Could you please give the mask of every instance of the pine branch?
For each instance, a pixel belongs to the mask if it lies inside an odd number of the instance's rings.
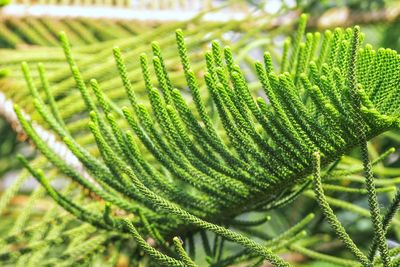
[[[333,212],[325,197],[324,192],[322,188],[320,173],[320,156],[318,152],[313,154],[315,162],[314,186],[314,191],[317,197],[318,204],[319,204],[326,218],[337,235],[342,241],[349,250],[350,250],[363,266],[372,266],[372,263],[368,259],[359,249],[354,243],[353,241],[347,233],[345,229]]]
[[[54,148],[46,143],[19,106],[15,104],[15,111],[23,130],[49,162],[63,174],[80,185],[80,190],[87,190],[107,203],[104,210],[90,208],[55,189],[40,166],[34,167],[25,160],[21,160],[28,170],[42,185],[57,203],[77,218],[99,228],[123,234],[130,233],[142,250],[158,263],[176,265],[193,264],[194,249],[189,249],[189,257],[177,242],[179,260],[148,245],[142,235],[146,232],[168,250],[165,240],[177,235],[188,236],[190,248],[192,233],[208,230],[215,233],[218,241],[210,255],[218,262],[226,239],[242,245],[245,249],[244,257],[260,257],[277,266],[291,266],[276,253],[290,244],[285,240],[298,241],[306,232],[298,232],[312,219],[311,215],[283,234],[261,245],[244,235],[224,227],[236,216],[244,212],[286,205],[307,188],[309,174],[314,176],[316,198],[333,229],[346,246],[364,266],[372,266],[371,262],[358,248],[335,216],[323,191],[320,174],[321,166],[327,166],[355,147],[361,146],[368,194],[372,219],[383,262],[388,265],[390,260],[384,238],[385,230],[391,219],[381,220],[366,142],[371,138],[387,130],[398,127],[399,104],[398,85],[393,80],[398,76],[399,57],[395,51],[379,49],[376,53],[370,46],[360,47],[359,28],[328,31],[321,38],[321,34],[307,34],[303,42],[307,16],[302,16],[297,34],[293,42],[286,41],[281,67],[276,68],[269,53],[264,53],[264,64],[255,62],[255,72],[267,98],[253,98],[244,72],[234,60],[231,48],[214,41],[205,56],[207,71],[203,77],[218,118],[212,118],[204,101],[194,68],[190,62],[182,31],[175,31],[179,57],[183,70],[183,78],[190,94],[176,88],[176,76],[171,74],[168,60],[169,53],[161,53],[161,43],[152,43],[153,57],[151,62],[142,54],[135,70],[131,71],[122,56],[127,46],[112,49],[119,76],[109,78],[109,89],[119,78],[127,97],[122,108],[109,97],[110,91],[93,78],[87,88],[84,77],[91,74],[106,75],[109,61],[92,71],[87,63],[98,59],[83,60],[85,68],[77,68],[83,62],[74,59],[66,34],[61,35],[62,47],[73,78],[65,78],[67,71],[53,72],[48,78],[41,66],[38,72],[42,87],[35,83],[27,65],[23,63],[23,71],[37,114],[65,144],[84,167],[88,177],[63,159]],[[69,115],[75,112],[87,118],[72,126],[64,120],[68,116],[58,110],[80,98],[81,102],[68,110]],[[139,65],[144,79],[144,89],[150,105],[142,105],[142,96],[136,91],[137,77],[133,83],[131,76],[139,73]],[[53,101],[71,85],[75,85],[80,94],[67,97],[62,106]],[[87,249],[94,251],[106,240],[102,237],[87,240]],[[90,132],[93,142],[75,138],[76,131]],[[52,90],[49,85],[51,78],[65,81]],[[396,199],[387,216],[392,216],[396,210]],[[122,216],[111,214],[114,208],[123,210]],[[139,219],[131,219],[125,214],[139,214]],[[191,97],[196,114],[188,102]],[[85,145],[95,143],[96,150]],[[83,260],[91,261],[90,252]],[[134,49],[124,57],[138,52]],[[276,73],[276,69],[282,69],[284,73]],[[154,74],[149,70],[152,62]],[[92,199],[84,197],[84,202]]]

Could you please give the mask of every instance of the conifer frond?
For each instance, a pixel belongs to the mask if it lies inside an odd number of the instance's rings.
[[[58,33],[62,31],[66,32],[73,43],[77,46],[88,44],[94,44],[100,42],[129,37],[137,34],[137,28],[139,27],[143,30],[151,30],[152,25],[137,22],[115,21],[84,18],[77,18],[73,20],[62,18],[58,18],[42,17],[44,18],[26,16],[25,18],[11,17],[5,17],[0,18],[0,47],[11,48],[16,48],[20,46],[27,45],[50,47],[58,47]]]
[[[138,50],[125,52],[116,46],[113,51],[117,71],[125,92],[125,107],[115,103],[109,95],[115,80],[111,78],[106,91],[101,82],[92,79],[89,86],[84,81],[83,74],[105,75],[109,62],[94,70],[80,68],[80,61],[75,61],[66,35],[61,35],[63,49],[71,74],[71,78],[64,69],[52,77],[68,79],[51,90],[42,67],[38,68],[42,85],[34,82],[27,65],[23,64],[23,71],[37,114],[82,163],[89,178],[70,166],[43,141],[19,106],[15,105],[15,111],[25,132],[44,156],[64,175],[107,203],[105,208],[89,208],[87,204],[94,201],[88,197],[76,201],[67,194],[57,191],[50,183],[48,173],[22,159],[29,171],[42,185],[57,203],[77,218],[102,229],[123,234],[131,234],[141,249],[157,262],[176,266],[195,265],[184,249],[175,238],[174,243],[178,255],[163,253],[149,245],[143,238],[143,232],[152,236],[161,248],[174,237],[207,230],[218,235],[214,256],[219,263],[218,247],[222,247],[226,239],[241,245],[245,248],[243,253],[232,257],[231,261],[246,258],[265,259],[277,266],[291,266],[276,253],[306,235],[301,231],[314,215],[309,215],[297,225],[262,245],[244,235],[229,228],[231,220],[241,213],[284,205],[308,188],[310,175],[314,175],[316,197],[334,230],[363,266],[372,266],[373,259],[366,256],[346,233],[330,207],[321,182],[320,169],[340,159],[341,155],[361,145],[371,214],[375,229],[375,238],[385,267],[391,260],[384,237],[391,218],[398,208],[399,192],[383,220],[380,215],[366,142],[382,132],[399,127],[399,100],[400,58],[395,51],[384,49],[374,51],[370,45],[362,46],[362,36],[357,28],[317,34],[304,34],[307,17],[303,14],[295,40],[286,42],[280,67],[273,61],[269,53],[264,53],[264,63],[256,62],[254,67],[259,88],[266,94],[256,98],[251,92],[249,78],[234,59],[231,47],[224,47],[217,41],[212,42],[210,50],[205,55],[204,83],[216,114],[211,113],[188,55],[189,46],[185,42],[182,29],[175,31],[179,57],[183,71],[183,79],[177,79],[169,69],[168,58],[161,50],[164,44],[152,43],[153,56],[151,63],[143,53],[138,61],[145,82],[137,88],[137,71],[130,73],[126,59]],[[63,110],[58,111],[53,99],[74,83],[77,88],[83,105],[70,108],[69,113],[85,111],[86,120],[81,120],[74,126],[64,121]],[[91,139],[75,141],[75,130],[90,133],[97,147],[86,146],[93,143]],[[294,250],[318,257],[322,256],[300,246],[293,246]],[[88,247],[106,241],[103,237],[87,239]],[[148,105],[138,95],[138,90],[148,96]],[[124,211],[122,215],[112,214],[116,209]],[[79,97],[67,97],[68,104]],[[127,214],[137,215],[132,219]]]

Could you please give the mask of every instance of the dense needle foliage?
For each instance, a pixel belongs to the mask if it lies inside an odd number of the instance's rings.
[[[358,27],[305,34],[307,16],[301,15],[295,38],[286,39],[279,61],[266,50],[263,62],[256,62],[249,71],[247,63],[235,62],[234,52],[241,46],[224,46],[218,41],[213,41],[204,56],[204,65],[198,64],[200,57],[196,55],[194,63],[182,30],[176,30],[175,37],[180,64],[169,60],[169,51],[162,53],[163,43],[151,42],[152,58],[142,52],[138,62],[132,63],[128,56],[138,55],[138,51],[127,40],[122,49],[114,47],[112,51],[115,70],[111,73],[109,60],[96,67],[97,57],[84,56],[90,48],[77,48],[78,56],[72,52],[68,34],[62,33],[60,39],[68,68],[49,73],[41,63],[36,74],[25,61],[22,65],[22,72],[30,95],[28,101],[24,92],[10,92],[10,88],[21,85],[16,76],[0,85],[17,103],[14,109],[24,133],[43,156],[31,161],[19,156],[26,169],[44,186],[34,191],[25,212],[46,192],[60,206],[70,214],[43,242],[38,241],[47,234],[43,226],[23,230],[24,217],[11,233],[1,240],[0,260],[11,265],[16,259],[33,267],[52,246],[71,241],[71,247],[80,242],[79,235],[84,233],[85,242],[63,254],[66,267],[74,257],[87,259],[96,254],[99,244],[114,244],[118,247],[133,238],[138,249],[150,258],[148,264],[158,266],[197,266],[193,237],[199,234],[210,266],[228,266],[237,262],[250,261],[257,266],[266,260],[275,266],[292,266],[281,251],[296,251],[310,257],[347,266],[399,266],[398,248],[389,249],[386,235],[391,223],[399,225],[393,218],[400,204],[399,190],[385,210],[380,209],[377,193],[393,191],[394,187],[377,187],[372,168],[392,153],[392,148],[372,162],[367,142],[384,132],[398,128],[400,67],[400,58],[396,51],[363,44],[364,36]],[[236,218],[244,213],[269,211],[288,205],[304,193],[315,199],[335,235],[352,255],[348,260],[308,250],[305,240],[307,226],[316,216],[311,212],[284,232],[262,243],[251,236],[263,236],[251,228],[269,221],[268,216],[251,222]],[[354,241],[332,209],[334,204],[371,218],[373,229],[369,252]],[[348,188],[323,182],[333,177],[357,173],[361,170],[335,171],[342,156],[357,148],[361,154],[365,189]],[[367,194],[369,211],[326,196],[325,190]],[[243,250],[222,259],[222,244],[229,241],[239,245]],[[58,176],[67,177],[74,182],[61,189],[50,182]],[[45,214],[42,223],[57,220],[55,205]],[[30,242],[15,250],[6,247],[29,235]],[[0,213],[13,194],[12,188],[0,198]],[[56,69],[62,64],[59,53],[54,49],[55,66],[50,67]],[[65,95],[65,90],[72,85],[80,94]],[[75,217],[85,223],[69,231]],[[111,46],[107,45],[91,45],[92,53]],[[40,61],[44,52],[39,50],[30,62]],[[211,251],[209,239],[210,233],[215,233],[214,247]],[[12,58],[7,66],[12,70],[18,60]],[[112,254],[107,261],[112,266],[118,254]],[[57,264],[57,260],[50,260],[42,265]],[[55,138],[44,137],[42,133],[55,134]],[[86,82],[89,74],[96,78]],[[39,252],[29,259],[29,253]],[[185,239],[184,246],[179,236]]]

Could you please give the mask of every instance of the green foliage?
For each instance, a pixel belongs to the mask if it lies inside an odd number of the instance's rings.
[[[254,67],[263,95],[253,97],[246,72],[234,61],[233,49],[214,40],[205,55],[205,86],[213,104],[208,103],[188,54],[188,49],[182,30],[176,30],[176,41],[186,86],[177,85],[158,43],[153,43],[152,72],[146,54],[141,54],[139,64],[149,105],[144,105],[138,96],[122,51],[117,47],[113,49],[113,55],[129,106],[121,107],[108,97],[100,83],[93,79],[87,85],[79,68],[80,61],[75,61],[69,42],[65,34],[60,37],[70,73],[84,105],[81,109],[89,120],[88,127],[80,126],[79,131],[90,131],[96,144],[96,148],[76,139],[58,106],[54,92],[43,67],[39,66],[40,84],[34,81],[27,62],[21,66],[39,120],[44,122],[83,164],[85,171],[73,167],[52,147],[42,137],[20,107],[16,104],[15,111],[25,132],[43,155],[55,168],[21,159],[24,165],[56,202],[76,218],[96,227],[96,231],[110,234],[91,237],[80,247],[68,249],[66,258],[74,259],[89,247],[93,251],[116,237],[131,235],[140,250],[145,252],[156,264],[176,266],[197,266],[193,259],[194,249],[185,250],[177,236],[186,237],[190,245],[193,233],[201,232],[205,251],[212,266],[225,266],[243,261],[254,260],[256,265],[266,260],[277,266],[291,266],[279,253],[286,250],[296,251],[313,258],[348,266],[356,265],[371,266],[379,261],[384,267],[394,263],[395,253],[387,247],[385,236],[392,219],[399,206],[400,196],[398,192],[384,215],[380,211],[372,168],[393,151],[389,151],[374,161],[370,161],[367,141],[383,132],[398,127],[399,103],[398,89],[400,58],[395,51],[388,49],[373,50],[371,45],[362,45],[362,36],[357,28],[304,34],[307,17],[302,15],[294,41],[286,41],[279,66],[266,51],[263,62],[256,62]],[[341,259],[307,249],[306,232],[302,230],[314,219],[314,214],[309,214],[289,229],[261,244],[249,237],[246,233],[258,235],[251,227],[265,223],[265,219],[243,222],[234,218],[246,212],[267,210],[286,205],[308,189],[312,177],[314,181],[315,197],[334,232],[355,256],[355,260]],[[336,185],[322,184],[321,178],[339,177],[359,172],[360,168],[345,173],[333,170],[340,157],[357,147],[361,150],[366,189],[355,192],[368,195],[369,211],[326,196],[324,190],[347,191]],[[331,205],[338,205],[372,218],[374,229],[374,240],[368,257],[354,242],[332,210]],[[50,182],[54,169],[75,182],[78,197],[56,189]],[[238,253],[222,259],[221,249],[228,240],[245,248]],[[215,243],[211,252],[207,232],[216,233]],[[152,248],[144,237],[151,237],[156,244]],[[21,254],[33,251],[29,246],[20,250]],[[11,254],[7,252],[2,257],[8,261]],[[379,193],[394,189],[382,187]],[[376,247],[380,252],[380,257],[375,257]],[[327,167],[326,174],[320,171]]]
[[[9,4],[10,2],[10,0],[1,0],[0,3],[0,7],[2,7]]]
[[[68,35],[75,46],[87,45],[119,38],[125,38],[139,34],[136,28],[140,27],[144,30],[151,30],[153,26],[136,23],[128,23],[124,21],[118,21],[114,23],[106,20],[101,20],[80,18],[72,20],[68,19],[53,18],[49,17],[40,18],[30,17],[28,16],[24,18],[18,18],[8,17],[0,18],[0,47],[13,48],[24,46],[40,46],[51,47],[58,46],[57,34],[61,31],[66,31]]]
[[[13,154],[15,157],[15,152],[17,144],[16,143],[16,136],[9,125],[2,119],[0,119],[0,138],[2,141],[0,144],[0,177],[6,172],[9,170],[14,168],[19,165],[16,160],[12,160]]]

